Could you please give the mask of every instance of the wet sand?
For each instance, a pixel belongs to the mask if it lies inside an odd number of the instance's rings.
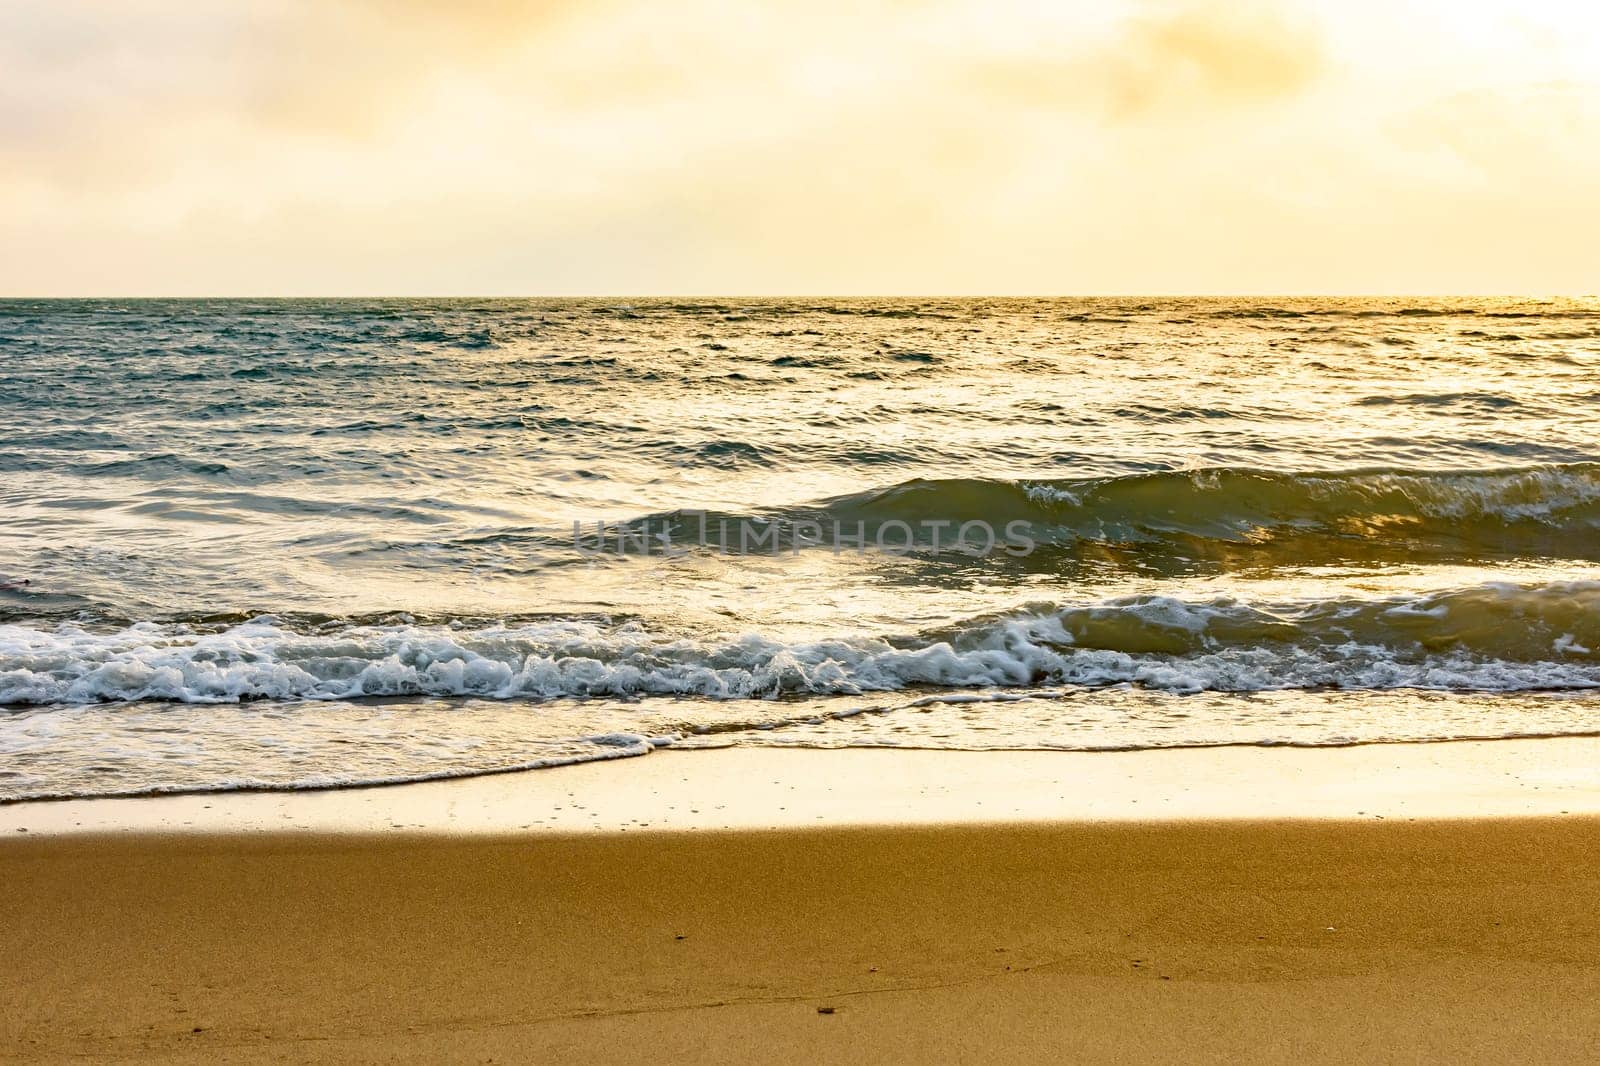
[[[320,796],[226,796],[14,806],[1,809],[0,869],[7,895],[0,974],[0,1056],[24,1060],[297,1061],[1090,1061],[1580,1060],[1600,1051],[1600,836],[1592,741],[1528,741],[1312,751],[1243,749],[1127,755],[768,751],[665,753],[626,764]],[[582,828],[508,821],[550,815],[557,800],[592,806]],[[746,782],[738,812],[680,808]]]

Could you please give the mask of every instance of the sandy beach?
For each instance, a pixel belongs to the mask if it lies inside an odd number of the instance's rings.
[[[1334,1060],[1576,1061],[1600,1044],[1599,790],[1593,787],[1595,740],[1557,740],[1313,750],[1230,749],[1126,754],[730,751],[657,754],[635,762],[354,792],[204,796],[13,805],[0,810],[0,865],[7,888],[0,1054],[13,1061],[889,1061]],[[737,781],[747,785],[737,811],[696,807]]]

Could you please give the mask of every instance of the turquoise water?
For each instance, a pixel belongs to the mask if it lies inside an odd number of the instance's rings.
[[[417,778],[649,752],[667,743],[1105,748],[1224,743],[1329,743],[1594,731],[1600,673],[1600,458],[1591,415],[1600,397],[1600,300],[1299,300],[415,301],[7,301],[0,316],[0,798],[228,787],[303,787]]]

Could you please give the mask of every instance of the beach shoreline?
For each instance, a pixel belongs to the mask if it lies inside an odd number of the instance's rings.
[[[759,747],[661,749],[646,756],[420,782],[326,789],[204,792],[167,795],[29,801],[0,805],[0,843],[17,834],[318,833],[333,834],[491,834],[730,830],[856,826],[1202,820],[1519,817],[1600,814],[1600,736],[1371,744],[1340,747],[1232,746],[1105,752]]]
[[[0,870],[10,891],[0,1054],[18,1061],[647,1061],[1037,1061],[1183,1058],[1190,1061],[1373,1060],[1420,1055],[1470,1061],[1578,1059],[1594,1052],[1600,1024],[1600,875],[1590,862],[1600,836],[1593,742],[1557,740],[1330,749],[1223,749],[1161,754],[725,750],[345,793],[246,794],[20,804],[1,810]],[[737,814],[684,806],[741,781]],[[589,810],[510,825],[558,798]]]

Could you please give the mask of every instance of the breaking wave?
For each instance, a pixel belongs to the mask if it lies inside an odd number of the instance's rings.
[[[889,488],[827,501],[827,513],[842,519],[984,519],[992,523],[1021,519],[1055,533],[1056,538],[1134,542],[1182,537],[1247,543],[1311,532],[1350,537],[1448,540],[1463,545],[1496,546],[1516,534],[1581,534],[1589,537],[1600,528],[1600,463],[1579,463],[1522,468],[1448,472],[1382,469],[1327,473],[1289,473],[1241,468],[1212,468],[1103,478],[1007,481],[971,479],[910,481]]]
[[[1375,468],[1340,472],[1290,472],[1224,467],[1076,479],[919,479],[805,505],[744,513],[665,511],[618,524],[582,523],[558,534],[519,530],[506,538],[576,557],[575,546],[592,556],[698,546],[744,554],[791,552],[797,544],[845,552],[857,545],[921,554],[957,551],[1016,559],[1034,552],[1014,550],[1023,537],[1047,560],[1085,558],[1099,563],[1140,565],[1167,559],[1249,565],[1309,565],[1356,560],[1444,561],[1518,557],[1600,560],[1600,463],[1577,463],[1457,472]]]
[[[717,700],[884,692],[911,688],[982,689],[1018,686],[1131,684],[1171,692],[1313,689],[1514,691],[1600,688],[1600,581],[1533,584],[1494,583],[1419,596],[1253,604],[1229,596],[1193,601],[1158,595],[1120,597],[1083,605],[1041,604],[896,638],[849,635],[789,644],[754,633],[713,637],[662,632],[641,623],[562,619],[512,624],[412,624],[325,626],[306,633],[270,616],[225,626],[143,623],[104,632],[65,623],[48,629],[0,625],[0,704],[27,705],[159,700],[199,703],[413,696],[540,700],[575,697],[693,696]]]

